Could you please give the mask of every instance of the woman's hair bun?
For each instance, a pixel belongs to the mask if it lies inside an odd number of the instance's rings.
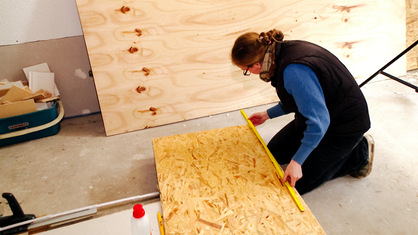
[[[279,41],[283,41],[284,35],[282,32],[275,29],[271,30],[267,32],[264,32],[260,33],[260,37],[259,37],[261,41],[262,42],[266,44],[270,44],[274,41],[279,42]]]

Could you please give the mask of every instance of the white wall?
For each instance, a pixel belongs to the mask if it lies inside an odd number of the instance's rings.
[[[9,45],[44,40],[54,39],[82,35],[82,31],[76,5],[75,0],[0,0],[0,7],[1,11],[0,18],[0,45]]]

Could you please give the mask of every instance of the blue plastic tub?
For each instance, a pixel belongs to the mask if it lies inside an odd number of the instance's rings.
[[[56,101],[51,108],[16,116],[0,119],[0,147],[22,142],[40,138],[57,134],[60,129],[60,122],[64,116],[64,112],[61,101]]]

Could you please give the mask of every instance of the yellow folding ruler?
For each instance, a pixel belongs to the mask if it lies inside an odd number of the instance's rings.
[[[253,130],[256,135],[262,144],[267,153],[279,174],[281,178],[282,180],[283,178],[284,174],[281,168],[274,157],[271,153],[267,146],[261,137],[253,124],[248,118],[244,110],[241,110],[241,112],[244,117],[249,125]],[[295,192],[288,182],[286,182],[285,185],[288,189],[293,199],[301,212],[305,211]]]

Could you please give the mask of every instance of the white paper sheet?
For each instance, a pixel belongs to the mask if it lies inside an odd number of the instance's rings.
[[[32,72],[51,73],[51,72],[47,63],[44,63],[40,64],[24,68],[23,69],[24,72],[27,79],[28,80],[30,89],[35,93],[36,92],[39,90],[32,89],[32,84],[30,83],[34,83],[30,81],[31,79],[31,74]],[[58,96],[59,96],[59,91],[54,81],[54,90],[50,90],[44,89],[52,93],[53,95],[53,97]],[[39,85],[34,85],[37,86]]]

